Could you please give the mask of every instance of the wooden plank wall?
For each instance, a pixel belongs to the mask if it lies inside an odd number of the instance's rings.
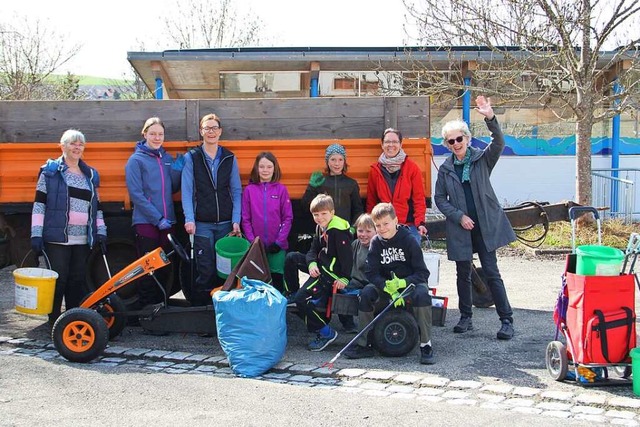
[[[429,139],[429,110],[428,97],[400,97],[396,98],[346,98],[227,100],[107,101],[0,101],[0,204],[29,203],[33,198],[38,168],[48,159],[60,156],[59,138],[66,129],[75,128],[84,132],[88,142],[84,159],[101,174],[101,199],[105,202],[123,203],[125,209],[130,208],[124,178],[124,165],[133,151],[134,141],[139,140],[141,127],[148,117],[157,116],[162,118],[166,126],[165,148],[173,154],[182,153],[199,143],[198,123],[202,115],[212,112],[220,115],[223,127],[222,144],[233,151],[238,158],[243,185],[246,185],[255,156],[261,151],[271,151],[278,157],[283,173],[283,181],[294,199],[298,199],[306,187],[310,173],[324,167],[324,151],[329,144],[339,142],[347,147],[348,174],[360,183],[362,196],[366,196],[366,181],[369,167],[380,153],[380,135],[387,126],[401,129],[405,138],[404,149],[422,167],[426,194],[430,196],[431,183],[430,168],[432,149]]]
[[[77,101],[0,101],[0,142],[57,142],[64,130],[71,128],[80,129],[92,142],[133,141],[139,139],[140,131],[145,120],[149,117],[158,116],[166,123],[166,140],[199,141],[198,124],[200,117],[213,111],[222,119],[224,131],[222,140],[289,140],[378,138],[384,128],[392,126],[399,128],[406,137],[429,138],[429,100],[425,97],[365,97],[359,98],[327,98],[215,100]]]

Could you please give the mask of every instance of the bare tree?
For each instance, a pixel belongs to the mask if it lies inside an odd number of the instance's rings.
[[[449,56],[449,69],[422,73],[422,86],[449,92],[449,98],[458,96],[465,88],[509,99],[511,104],[535,101],[541,106],[549,108],[560,118],[574,121],[576,137],[576,193],[577,203],[591,204],[591,136],[594,123],[611,117],[629,107],[638,91],[639,82],[634,78],[640,65],[638,61],[638,23],[640,4],[634,0],[448,0],[403,0],[408,12],[407,28],[417,30],[416,39],[421,45],[442,46]],[[450,46],[477,46],[478,54],[469,58],[463,58]],[[434,70],[429,64],[422,64],[413,70]],[[463,85],[462,77],[473,76],[471,85]]]
[[[210,1],[198,0],[178,0],[175,4],[175,13],[169,13],[165,19],[168,38],[181,49],[229,47],[240,47],[258,44],[263,27],[262,21],[258,18],[250,15],[240,15],[232,0],[214,0]]]
[[[63,35],[48,27],[40,21],[14,15],[11,21],[0,22],[0,99],[19,99],[23,100],[36,99],[44,99],[51,90],[48,86],[55,85],[57,81],[49,79],[52,74],[75,56],[80,49],[80,45],[69,46]],[[68,77],[64,82],[69,83]]]

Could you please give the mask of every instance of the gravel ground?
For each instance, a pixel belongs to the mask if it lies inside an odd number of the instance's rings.
[[[456,380],[476,380],[491,384],[506,383],[517,386],[560,389],[573,389],[576,385],[559,383],[551,379],[545,368],[545,351],[547,343],[554,340],[555,331],[552,316],[564,269],[564,255],[533,256],[530,252],[509,250],[500,252],[498,261],[514,312],[516,336],[510,341],[498,341],[495,336],[500,324],[494,308],[474,309],[474,331],[463,334],[453,334],[452,329],[459,317],[455,287],[455,265],[442,255],[437,294],[450,297],[445,327],[433,327],[433,341],[437,364],[430,366],[419,365],[417,348],[406,357],[394,358],[376,357],[372,359],[358,360],[339,359],[334,366],[339,368],[358,367],[411,373],[426,372]],[[0,270],[0,335],[46,340],[50,340],[50,331],[45,316],[24,315],[14,310],[13,266]],[[129,327],[111,344],[125,347],[169,350],[211,355],[224,355],[216,338],[205,338],[192,334],[173,334],[162,337],[145,335],[140,327]],[[287,317],[289,343],[283,361],[319,366],[331,359],[353,336],[341,333],[336,342],[322,352],[316,353],[305,350],[310,337],[297,316],[289,313]],[[603,393],[614,393],[631,397],[631,387],[603,389]],[[336,318],[334,327],[340,332],[342,328]]]

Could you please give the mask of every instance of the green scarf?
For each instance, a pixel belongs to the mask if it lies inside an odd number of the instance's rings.
[[[467,150],[465,155],[463,159],[462,160],[458,160],[454,154],[454,165],[464,165],[463,168],[462,177],[461,182],[466,182],[464,181],[470,182],[470,167],[471,151],[467,146]]]

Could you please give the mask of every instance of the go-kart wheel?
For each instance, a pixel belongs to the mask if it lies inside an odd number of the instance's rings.
[[[181,260],[187,262],[190,260],[189,256],[183,246],[170,234],[167,237],[175,252]]]
[[[93,307],[104,319],[107,324],[109,331],[109,340],[113,339],[122,333],[127,323],[126,305],[122,299],[113,293],[106,299],[100,303],[97,307]]]
[[[473,305],[479,308],[488,308],[495,304],[494,303],[491,291],[487,285],[486,275],[484,273],[482,267],[475,267],[472,272],[472,301]]]
[[[561,341],[552,341],[547,345],[545,361],[547,369],[553,379],[557,381],[562,381],[566,378],[568,370],[568,358],[566,346]]]
[[[419,332],[417,323],[414,317],[409,311],[402,309],[397,309],[389,311],[379,319],[373,330],[373,344],[382,355],[392,357],[399,357],[408,354],[417,344]]]
[[[108,343],[109,331],[107,324],[102,316],[95,310],[84,308],[73,308],[62,313],[55,323],[52,330],[52,340],[57,351],[66,359],[72,362],[82,363],[86,363],[91,361],[102,354]]]

